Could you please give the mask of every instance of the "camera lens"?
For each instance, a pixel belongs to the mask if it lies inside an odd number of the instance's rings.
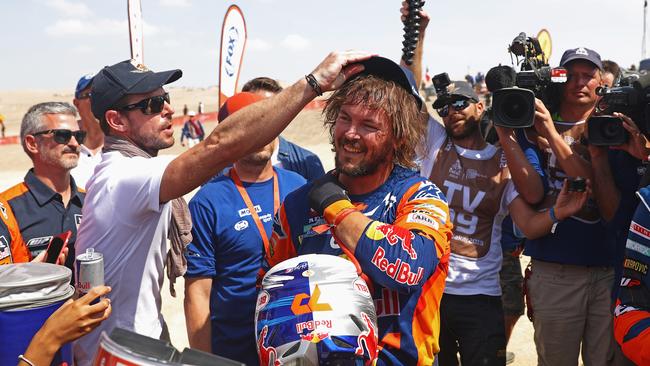
[[[512,94],[504,103],[503,108],[503,112],[506,117],[511,120],[521,120],[528,112],[528,108],[525,98],[518,94]]]
[[[614,120],[610,121],[607,121],[609,122],[603,124],[602,129],[602,135],[607,138],[610,139],[615,138],[621,134],[621,132],[622,126]]]

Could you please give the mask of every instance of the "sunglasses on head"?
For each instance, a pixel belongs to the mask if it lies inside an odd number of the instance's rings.
[[[170,98],[168,93],[164,93],[166,94],[151,97],[142,100],[136,103],[131,104],[117,108],[120,110],[129,111],[137,109],[141,110],[143,114],[148,115],[156,114],[161,113],[164,107],[165,102],[169,104],[170,102]]]
[[[450,107],[454,109],[456,111],[461,111],[465,109],[470,105],[471,101],[468,99],[460,99],[449,103],[441,108],[437,109],[438,114],[442,117],[444,117],[448,116]]]
[[[33,136],[44,135],[49,134],[53,134],[53,140],[60,144],[67,144],[71,139],[73,135],[78,143],[82,145],[85,140],[87,132],[82,130],[72,131],[68,129],[51,129],[49,130],[42,131],[31,134]]]

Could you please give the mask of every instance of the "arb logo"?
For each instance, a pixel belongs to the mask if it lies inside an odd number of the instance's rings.
[[[321,311],[330,311],[332,310],[331,306],[327,303],[318,303],[320,295],[320,290],[317,284],[311,297],[309,294],[303,293],[297,294],[294,298],[291,307],[292,312],[296,315],[300,315],[312,312]],[[304,299],[308,299],[307,304],[303,304]]]

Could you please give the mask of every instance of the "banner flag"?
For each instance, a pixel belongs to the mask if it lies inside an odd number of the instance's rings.
[[[228,9],[224,18],[221,34],[220,54],[219,65],[219,107],[223,104],[227,98],[235,94],[241,68],[247,37],[246,25],[243,14],[239,7],[233,4]]]
[[[128,0],[127,4],[129,28],[131,59],[135,60],[135,64],[144,64],[143,53],[144,46],[143,45],[143,26],[141,4],[141,0]]]

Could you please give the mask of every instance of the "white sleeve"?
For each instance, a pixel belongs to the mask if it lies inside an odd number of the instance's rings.
[[[163,206],[160,202],[160,187],[165,169],[168,165],[175,157],[171,155],[165,155],[147,159],[142,157],[124,158],[115,168],[120,170],[115,172],[117,176],[114,181],[113,190],[113,196],[117,201],[116,203],[127,209],[131,214],[136,215],[150,211],[159,212]]]
[[[420,173],[422,177],[428,178],[430,177],[437,154],[447,138],[446,132],[444,126],[438,121],[429,115],[426,142],[426,147],[422,161]]]

